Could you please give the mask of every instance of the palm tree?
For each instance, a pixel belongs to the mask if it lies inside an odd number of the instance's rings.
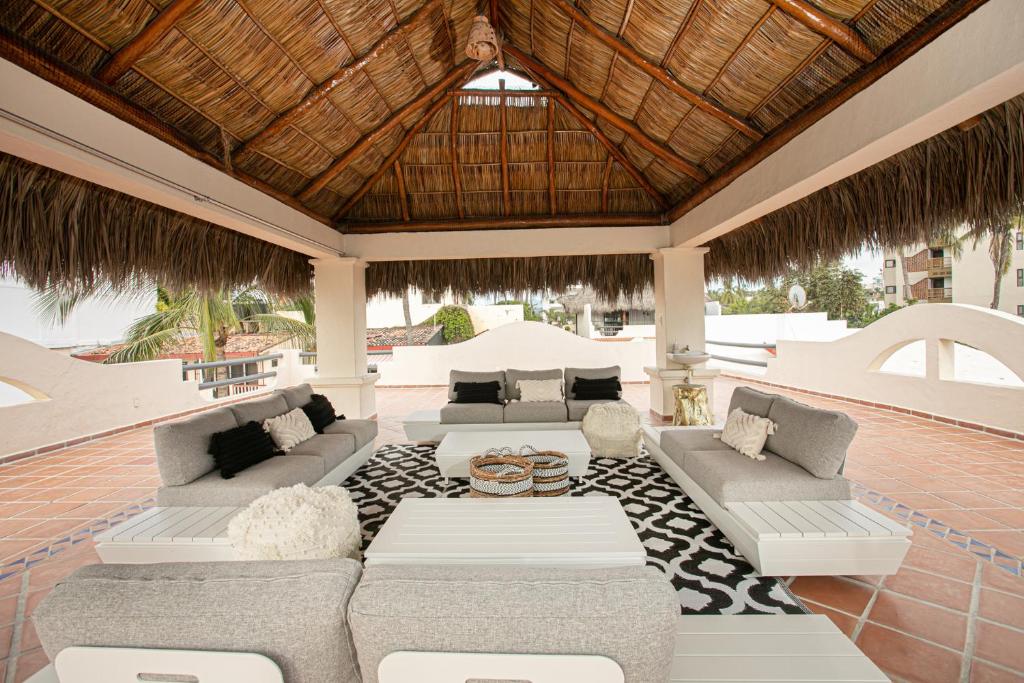
[[[1002,281],[1009,270],[1013,251],[1013,236],[1009,220],[990,230],[989,254],[994,270],[993,296],[990,305],[991,309],[999,309]],[[1018,216],[1017,225],[1021,228],[1022,218]]]
[[[413,326],[411,314],[409,288],[407,287],[403,292],[402,301],[406,338],[406,346],[413,346]]]

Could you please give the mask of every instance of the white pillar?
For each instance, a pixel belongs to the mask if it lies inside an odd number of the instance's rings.
[[[315,390],[329,398],[337,411],[351,418],[371,418],[376,414],[374,385],[380,375],[368,372],[366,345],[366,313],[365,262],[351,257],[313,259],[315,298],[317,347],[317,375],[310,381]]]
[[[681,365],[671,362],[667,356],[674,344],[679,351],[689,346],[691,350],[703,351],[705,347],[704,294],[704,255],[708,252],[708,248],[664,248],[651,255],[654,264],[655,324],[656,328],[656,366],[644,369],[651,378],[650,396],[652,414],[671,419],[674,403],[671,390],[673,385],[681,383],[687,374]],[[708,387],[709,404],[713,407],[713,381],[718,371],[699,367],[694,369],[693,382],[704,384]]]

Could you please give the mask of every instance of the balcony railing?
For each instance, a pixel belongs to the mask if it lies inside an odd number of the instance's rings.
[[[927,301],[930,303],[952,303],[953,292],[952,288],[946,288],[928,288],[927,293]]]
[[[191,379],[200,381],[199,389],[203,390],[229,387],[228,394],[233,395],[254,391],[264,386],[263,380],[277,376],[277,372],[273,370],[261,372],[231,376],[231,368],[242,366],[243,370],[248,364],[261,364],[267,361],[275,361],[284,357],[282,353],[275,353],[258,356],[219,361],[192,363],[187,363],[182,366],[183,377],[186,381]],[[201,373],[190,377],[188,373]]]
[[[929,277],[948,277],[952,275],[952,257],[940,257],[938,258],[929,258],[927,262]]]

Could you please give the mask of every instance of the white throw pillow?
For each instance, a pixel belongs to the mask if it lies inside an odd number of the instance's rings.
[[[742,454],[756,460],[766,460],[762,453],[768,435],[775,433],[775,423],[768,419],[747,413],[737,407],[729,415],[720,437],[723,443],[730,446]]]
[[[316,433],[309,419],[301,408],[297,408],[282,415],[263,421],[263,427],[271,436],[274,442],[281,450],[286,452],[299,443],[313,437]]]
[[[522,402],[540,402],[563,401],[562,380],[558,379],[550,379],[548,380],[518,380],[517,385],[519,389]]]

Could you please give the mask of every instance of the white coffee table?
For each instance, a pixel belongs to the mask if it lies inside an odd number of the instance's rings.
[[[646,560],[646,552],[618,500],[608,496],[488,499],[468,498],[404,498],[377,534],[364,554],[365,564],[480,564],[601,567],[643,565]]]
[[[569,477],[581,477],[585,475],[591,458],[591,448],[581,430],[531,430],[508,432],[450,432],[445,436],[435,450],[435,459],[440,472],[445,478],[469,477],[469,459],[492,448],[510,447],[517,453],[522,445],[528,444],[539,450],[552,450],[565,453],[569,461]]]
[[[96,551],[104,563],[138,563],[227,561],[238,560],[227,536],[228,523],[243,507],[154,507],[95,536]]]

